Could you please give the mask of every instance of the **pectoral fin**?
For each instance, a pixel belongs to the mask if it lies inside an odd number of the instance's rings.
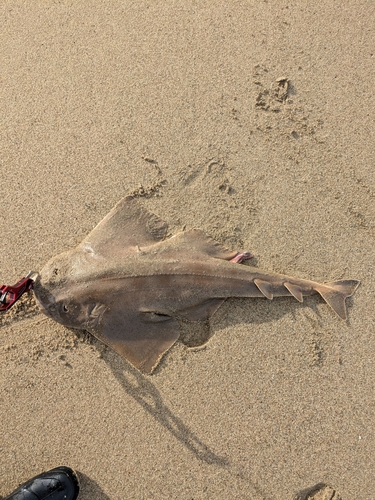
[[[105,257],[121,257],[132,251],[138,246],[148,246],[162,240],[165,236],[167,231],[167,224],[157,216],[151,213],[130,196],[128,196],[118,203],[82,242],[79,247],[81,250]]]
[[[121,307],[115,306],[108,309],[103,315],[99,324],[94,330],[90,331],[103,342],[111,347],[119,354],[134,366],[141,371],[148,374],[152,372],[160,360],[163,354],[175,343],[179,336],[179,327],[178,323],[174,318],[161,314],[151,312],[141,312],[137,311],[125,312]]]

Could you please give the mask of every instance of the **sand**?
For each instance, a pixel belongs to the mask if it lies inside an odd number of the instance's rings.
[[[375,3],[366,1],[166,1],[28,2],[11,0],[0,4],[2,22],[0,227],[1,283],[13,284],[31,269],[38,271],[54,255],[77,245],[122,197],[134,192],[143,204],[168,222],[170,234],[193,227],[200,227],[231,249],[250,250],[258,267],[320,282],[353,277],[363,284],[348,302],[349,318],[345,323],[317,295],[300,304],[292,299],[228,299],[211,320],[211,340],[202,349],[190,349],[178,341],[152,376],[143,376],[110,349],[86,334],[68,330],[42,315],[31,296],[0,317],[0,495],[4,496],[33,475],[63,463],[75,469],[81,478],[81,500],[162,499],[224,499],[285,500],[306,497],[308,490],[321,482],[331,486],[343,500],[373,500],[375,486],[374,381],[375,371],[374,302],[375,184],[374,161],[374,45]]]

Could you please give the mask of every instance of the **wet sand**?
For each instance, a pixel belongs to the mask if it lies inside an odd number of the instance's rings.
[[[341,321],[317,295],[299,303],[293,299],[229,299],[211,319],[210,340],[201,348],[189,348],[180,341],[166,354],[153,376],[143,376],[110,349],[83,332],[69,330],[41,315],[31,295],[0,318],[0,495],[5,496],[34,474],[61,464],[75,468],[81,478],[81,500],[164,499],[221,499],[282,500],[306,497],[308,489],[321,482],[332,486],[344,500],[371,500],[374,496],[374,378],[375,374],[374,305],[375,176],[374,169],[374,44],[375,6],[370,2],[273,2],[83,2],[2,2],[1,143],[0,283],[13,284],[31,269],[38,271],[53,256],[78,244],[121,198],[132,192],[145,206],[168,222],[170,234],[197,226],[231,249],[252,251],[254,264],[267,270],[322,282],[345,278],[361,279],[362,285],[348,302],[349,321]],[[184,325],[184,339],[204,339],[204,325]]]

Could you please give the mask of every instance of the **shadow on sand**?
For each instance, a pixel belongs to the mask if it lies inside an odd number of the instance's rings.
[[[230,464],[227,459],[216,454],[202,441],[183,423],[181,419],[174,415],[171,411],[164,403],[160,393],[153,383],[146,377],[128,363],[121,360],[120,363],[113,363],[112,353],[109,354],[105,353],[103,357],[123,389],[129,395],[162,426],[166,429],[199,459],[209,464],[214,464],[218,466],[225,467]]]

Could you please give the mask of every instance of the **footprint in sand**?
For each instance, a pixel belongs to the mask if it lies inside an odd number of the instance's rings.
[[[328,485],[323,483],[320,483],[312,487],[305,489],[297,494],[294,498],[294,500],[342,500],[342,498],[335,489]]]

